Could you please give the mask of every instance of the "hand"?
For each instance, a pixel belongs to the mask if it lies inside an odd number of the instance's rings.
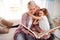
[[[38,24],[38,22],[36,18],[33,23],[34,25]]]
[[[41,38],[46,39],[48,39],[50,36],[50,34],[46,34]]]

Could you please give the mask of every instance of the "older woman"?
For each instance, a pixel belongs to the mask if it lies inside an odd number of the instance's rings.
[[[42,29],[39,26],[40,23],[38,23],[38,25],[34,25],[33,22],[34,21],[33,19],[41,19],[41,17],[38,17],[38,18],[34,16],[33,16],[35,13],[36,12],[36,4],[33,1],[31,1],[28,3],[28,9],[30,10],[27,13],[23,14],[23,16],[22,16],[22,24],[29,28],[29,29],[36,29],[34,31],[38,31],[40,33],[40,32],[43,32],[43,29]],[[14,40],[37,40],[35,39],[35,36],[27,31],[29,31],[24,29],[24,27],[22,25],[16,31],[15,35],[14,35]],[[45,37],[43,37],[40,40],[43,40],[44,39],[44,40],[47,39],[46,34]],[[39,7],[37,7],[37,9],[39,9]],[[30,14],[32,14],[32,16]],[[50,29],[50,27],[48,27]],[[44,39],[44,38],[46,38]],[[32,17],[33,16],[33,17]],[[47,26],[47,25],[46,25]]]
[[[31,0],[28,4],[28,6],[29,12],[28,12],[24,14],[23,13],[22,20],[22,24],[29,28],[31,28],[32,21],[31,23],[32,20],[32,17],[28,15],[30,14],[27,13],[31,12],[31,14],[34,14],[35,12],[35,3],[32,1]],[[16,31],[15,35],[14,36],[14,40],[35,40],[35,38],[32,38],[35,36],[31,34],[29,35],[27,30],[24,29],[23,26],[20,26]]]

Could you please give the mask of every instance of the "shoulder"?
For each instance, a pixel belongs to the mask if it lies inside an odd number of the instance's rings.
[[[22,17],[24,17],[28,16],[28,13],[27,12],[23,14]]]
[[[45,15],[41,17],[46,18],[47,18]]]
[[[27,16],[27,12],[23,14],[23,16]]]
[[[48,21],[48,18],[46,16],[42,16],[43,19],[47,19]]]

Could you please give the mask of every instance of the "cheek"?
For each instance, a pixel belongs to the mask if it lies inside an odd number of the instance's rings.
[[[36,10],[32,10],[35,12],[36,12]]]
[[[38,14],[41,16],[42,16],[42,14]]]

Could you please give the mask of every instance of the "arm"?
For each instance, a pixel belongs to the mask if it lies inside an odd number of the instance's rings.
[[[22,15],[22,18],[19,26],[18,29],[16,30],[16,34],[17,32],[21,32],[21,31],[26,32],[26,30],[24,29],[24,27],[22,26],[25,25],[26,26],[26,19],[28,19],[26,18],[27,17],[27,14],[26,13]],[[22,23],[23,25],[21,25]],[[23,30],[22,29],[23,29]],[[24,30],[24,31],[23,30]]]
[[[34,24],[38,24],[38,22],[36,18],[33,23]]]
[[[26,13],[22,15],[21,23],[26,26],[26,24],[27,14]]]
[[[32,15],[33,14],[28,13],[32,18],[37,19],[41,19],[41,17]]]
[[[22,16],[22,25],[23,23],[22,27],[24,24],[24,26],[28,25],[26,23],[27,18],[27,14],[26,14]],[[23,26],[22,30],[24,33],[29,34],[34,37],[34,35],[33,34],[28,31],[30,30],[26,30]]]

